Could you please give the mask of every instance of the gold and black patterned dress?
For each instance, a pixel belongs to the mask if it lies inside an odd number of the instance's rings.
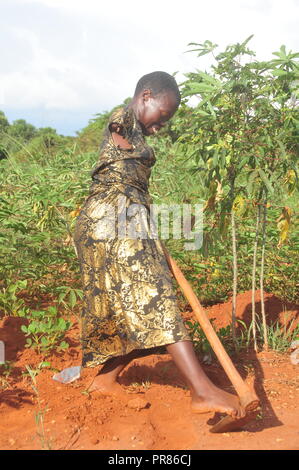
[[[119,109],[112,114],[102,142],[98,164],[92,174],[92,182],[89,194],[84,203],[76,222],[74,236],[80,267],[84,296],[84,305],[81,318],[81,337],[83,352],[82,367],[94,367],[102,364],[112,357],[126,354],[135,349],[151,348],[190,339],[181,317],[173,287],[171,274],[160,242],[157,237],[150,237],[148,226],[151,200],[148,190],[148,183],[152,167],[155,163],[154,151],[146,144],[141,128],[131,107],[124,107]],[[117,123],[123,126],[124,136],[131,145],[132,149],[122,149],[115,145],[110,130],[111,123]],[[122,214],[128,212],[127,223],[135,222],[135,228],[142,226],[140,239],[118,229],[123,226],[118,214]],[[143,206],[146,223],[141,224],[142,218],[134,219],[134,211],[130,211],[134,204]]]

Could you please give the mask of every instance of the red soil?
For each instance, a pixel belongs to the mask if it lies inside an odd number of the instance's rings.
[[[270,352],[244,353],[232,359],[242,376],[249,384],[253,384],[261,402],[261,412],[257,420],[245,426],[242,431],[222,434],[213,434],[209,432],[214,415],[193,415],[190,410],[190,395],[180,375],[168,354],[153,355],[134,360],[122,373],[120,382],[126,392],[123,399],[85,393],[97,369],[85,369],[81,378],[70,384],[61,384],[51,379],[54,372],[44,368],[36,377],[39,399],[33,389],[30,377],[22,375],[26,371],[25,364],[35,370],[44,357],[24,347],[26,341],[19,327],[25,320],[21,318],[7,317],[0,322],[0,339],[6,343],[6,360],[13,364],[9,377],[0,376],[0,449],[41,449],[43,444],[42,435],[37,434],[42,430],[36,423],[36,415],[40,408],[43,412],[45,448],[60,449],[158,450],[241,449],[299,449],[298,404],[299,389],[298,366],[292,365],[288,354]],[[78,320],[72,317],[74,324],[67,337],[70,347],[66,352],[53,354],[47,358],[53,368],[60,370],[80,364],[81,357]],[[292,329],[298,322],[299,306],[282,302],[271,294],[266,294],[266,308],[269,322],[279,319],[282,324],[293,319]],[[205,309],[211,318],[216,318],[214,325],[218,327],[227,325],[230,321],[231,302],[227,302]],[[228,391],[234,391],[220,365],[215,362],[210,365],[203,365],[206,374],[219,386]],[[251,291],[238,296],[237,317],[250,324],[251,300]],[[192,318],[192,312],[184,312],[184,318]],[[258,311],[259,293],[256,297]]]

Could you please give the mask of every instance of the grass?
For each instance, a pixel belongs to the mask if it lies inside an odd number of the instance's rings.
[[[42,408],[41,403],[38,386],[37,387],[36,375],[40,372],[40,368],[34,370],[27,365],[25,366],[30,377],[32,382],[31,386],[36,396],[38,405],[38,410],[35,414],[35,421],[37,430],[36,434],[40,441],[41,447],[44,450],[53,450],[52,443],[53,443],[53,439],[46,436],[44,424],[44,418],[47,411],[47,407]]]
[[[10,384],[8,380],[4,377],[0,377],[0,388],[4,390],[7,388],[9,388]]]
[[[0,387],[5,390],[5,389],[10,387],[10,383],[8,379],[13,369],[13,365],[14,365],[13,361],[8,361],[8,360],[3,363],[0,364],[0,369],[2,377],[1,375],[0,378]]]
[[[285,325],[282,327],[278,322],[274,324],[267,327],[267,333],[269,349],[275,351],[281,352],[285,352],[289,349],[291,342],[299,338],[299,325],[295,328],[293,328],[294,319],[288,327]],[[263,333],[263,328],[262,324],[257,324],[257,328],[259,333],[260,343],[262,343]]]
[[[136,390],[134,389],[144,388],[146,390],[150,389],[151,383],[149,380],[145,380],[141,382],[132,382],[128,387],[128,389]]]
[[[230,354],[237,354],[243,351],[248,351],[252,346],[252,323],[248,326],[242,320],[237,320],[241,328],[239,328],[236,339],[236,344],[234,345],[231,335],[231,326],[229,325],[225,328],[221,328],[217,330],[217,334],[226,351]],[[268,345],[270,350],[281,352],[286,352],[290,346],[291,342],[299,338],[299,325],[295,328],[293,328],[294,322],[294,318],[288,326],[282,326],[279,321],[267,326]],[[198,322],[194,322],[188,321],[187,324],[191,338],[192,338],[196,352],[202,355],[207,356],[215,360],[216,356],[204,334]],[[256,322],[257,338],[257,342],[260,350],[263,350],[263,343],[264,339],[262,322]]]

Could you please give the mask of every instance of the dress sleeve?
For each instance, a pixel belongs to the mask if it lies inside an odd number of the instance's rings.
[[[119,134],[130,142],[131,141],[132,133],[134,125],[134,121],[133,110],[129,108],[119,108],[111,114],[108,125],[109,131],[112,132],[113,124],[119,125],[120,129]]]

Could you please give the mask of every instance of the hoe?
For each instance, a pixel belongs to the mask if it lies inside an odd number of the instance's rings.
[[[211,324],[199,301],[185,277],[175,261],[163,245],[163,249],[170,268],[174,276],[186,298],[190,304],[197,319],[218,359],[223,368],[234,387],[238,395],[241,404],[247,413],[244,418],[234,418],[228,415],[224,417],[209,430],[213,433],[222,433],[240,429],[246,424],[256,418],[260,402],[254,391],[243,380],[230,359]]]

